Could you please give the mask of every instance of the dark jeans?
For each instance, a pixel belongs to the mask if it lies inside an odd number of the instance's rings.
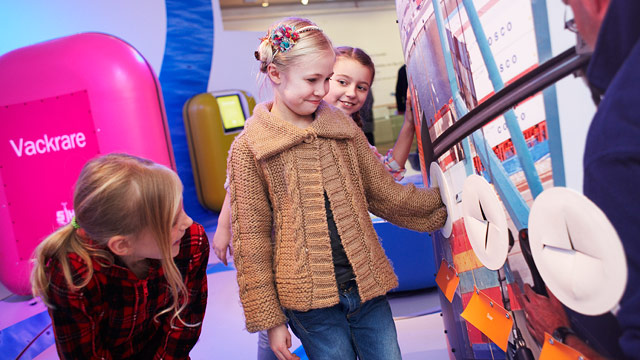
[[[306,353],[310,360],[356,359],[356,355],[360,360],[401,360],[401,355],[397,340],[397,334],[390,307],[385,295],[378,297],[361,304],[356,282],[352,280],[340,286],[339,291],[340,303],[334,306],[302,312],[290,310],[286,310],[290,326],[294,333],[301,341]]]

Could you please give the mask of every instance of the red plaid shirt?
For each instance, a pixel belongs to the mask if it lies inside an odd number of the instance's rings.
[[[170,305],[171,297],[159,260],[151,260],[148,276],[144,279],[139,279],[117,259],[113,266],[103,266],[93,260],[94,274],[87,286],[77,291],[69,290],[58,261],[52,259],[49,264],[50,281],[49,296],[54,308],[49,310],[53,325],[58,353],[61,359],[187,359],[201,332],[201,326],[187,327],[176,318],[171,327],[172,310],[158,318],[159,322],[153,320],[155,315]],[[186,232],[182,240],[179,254],[174,259],[189,292],[189,303],[180,316],[188,324],[202,323],[207,302],[207,284],[206,271],[209,253],[209,243],[203,227],[194,223]],[[78,279],[87,272],[86,264],[73,252],[69,257],[74,277]]]

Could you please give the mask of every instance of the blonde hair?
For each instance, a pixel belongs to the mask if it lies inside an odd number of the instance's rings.
[[[260,62],[260,72],[266,74],[268,65],[273,64],[277,67],[279,71],[284,71],[291,66],[300,62],[302,57],[312,54],[316,54],[324,50],[333,51],[333,46],[330,40],[318,26],[308,19],[294,17],[290,17],[281,20],[273,24],[268,30],[266,35],[262,40],[255,54],[256,59]],[[286,52],[278,51],[270,40],[270,36],[273,30],[283,25],[295,28],[300,37],[290,49]]]
[[[188,292],[171,253],[171,230],[181,203],[182,185],[176,173],[170,169],[149,160],[125,154],[110,154],[90,160],[83,168],[75,185],[74,200],[75,219],[80,229],[75,228],[70,224],[63,226],[46,238],[35,250],[35,263],[31,276],[32,291],[35,296],[40,296],[49,307],[53,306],[49,301],[49,261],[54,258],[60,263],[66,282],[71,290],[76,291],[87,285],[93,276],[92,263],[95,259],[106,266],[113,265],[114,255],[106,249],[109,238],[119,235],[136,237],[146,230],[151,232],[163,256],[160,260],[173,301],[170,306],[156,314],[155,321],[161,315],[173,310],[172,322],[176,317],[183,322],[179,315],[188,302]],[[76,253],[87,266],[87,275],[80,279],[74,278],[68,258],[68,253]],[[89,238],[98,246],[92,246],[82,239]]]

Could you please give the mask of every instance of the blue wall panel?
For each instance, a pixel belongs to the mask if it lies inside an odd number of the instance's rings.
[[[207,91],[213,53],[214,29],[212,4],[211,0],[166,0],[167,26],[167,36],[165,53],[160,74],[160,79],[178,174],[184,185],[184,203],[185,211],[196,221],[200,222],[208,229],[216,225],[218,215],[203,208],[198,201],[189,154],[187,141],[182,114],[182,110],[185,103],[190,97]]]

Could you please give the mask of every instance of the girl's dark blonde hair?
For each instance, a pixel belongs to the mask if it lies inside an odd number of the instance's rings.
[[[362,49],[348,46],[342,46],[335,48],[336,60],[344,58],[353,60],[366,67],[370,70],[372,75],[371,80],[370,86],[372,85],[375,75],[375,67],[373,62],[370,56]],[[359,111],[352,114],[352,118],[361,129],[364,125],[360,116],[360,112]]]
[[[89,161],[83,168],[76,183],[74,195],[75,220],[80,229],[75,228],[70,224],[63,226],[46,238],[35,250],[35,262],[31,277],[32,291],[35,296],[40,296],[47,305],[52,307],[48,296],[49,284],[49,261],[54,258],[60,263],[67,283],[71,290],[78,291],[88,284],[93,275],[92,261],[98,261],[106,266],[112,266],[115,256],[107,249],[107,243],[110,238],[117,235],[137,237],[144,231],[150,231],[157,243],[162,255],[160,260],[173,301],[170,306],[156,314],[155,319],[168,312],[173,311],[172,322],[177,317],[181,322],[180,314],[188,302],[188,292],[171,253],[171,230],[181,205],[182,191],[182,184],[176,173],[167,167],[142,158],[125,154],[109,154]],[[87,274],[82,278],[74,278],[68,258],[68,253],[76,253],[87,265]],[[98,246],[91,246],[82,238],[89,238]]]
[[[285,70],[289,67],[299,62],[304,55],[316,54],[324,50],[333,51],[333,46],[329,38],[318,28],[316,24],[307,19],[294,17],[290,17],[281,20],[273,24],[268,30],[266,35],[261,42],[255,54],[256,58],[260,63],[260,73],[266,73],[268,65],[273,63],[281,71]],[[300,30],[310,26],[317,27],[311,30],[305,31],[299,33],[300,38],[295,43],[288,51],[284,52],[278,51],[273,45],[269,38],[272,31],[282,25],[293,27],[297,30]]]

